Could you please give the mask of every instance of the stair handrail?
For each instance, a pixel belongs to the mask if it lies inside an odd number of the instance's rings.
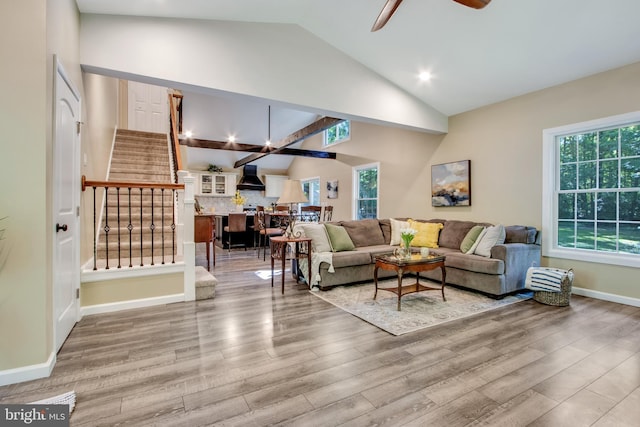
[[[174,174],[177,183],[177,171],[183,170],[179,142],[179,128],[181,128],[182,118],[181,113],[179,120],[177,117],[178,109],[181,109],[181,105],[182,95],[175,93],[168,94],[170,111],[170,133],[172,144],[172,153],[174,160],[175,169]],[[176,104],[176,99],[180,99],[179,106]]]
[[[184,184],[168,183],[143,182],[129,181],[109,181],[89,180],[83,175],[81,179],[81,188],[83,192],[88,187],[128,188],[148,188],[180,189],[184,190]]]

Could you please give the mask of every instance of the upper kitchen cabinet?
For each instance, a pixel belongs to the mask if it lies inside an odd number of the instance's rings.
[[[237,175],[233,173],[218,173],[214,174],[206,173],[199,173],[198,188],[197,194],[201,196],[233,196],[236,190],[236,185]]]

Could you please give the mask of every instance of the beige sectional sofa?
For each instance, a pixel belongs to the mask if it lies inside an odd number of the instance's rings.
[[[446,280],[448,284],[452,284],[482,292],[491,296],[500,297],[523,289],[527,269],[531,266],[539,266],[541,253],[537,228],[524,226],[505,226],[505,242],[491,247],[491,257],[462,253],[460,249],[461,243],[471,228],[477,225],[489,226],[492,224],[452,220],[433,219],[431,220],[416,220],[420,222],[436,222],[444,225],[439,235],[437,248],[431,249],[432,252],[445,255]],[[367,219],[356,221],[342,221],[332,223],[344,227],[356,249],[331,253],[331,262],[320,262],[316,279],[321,290],[326,290],[334,286],[367,281],[373,279],[374,257],[379,254],[391,252],[396,247],[391,245],[391,221],[387,219]],[[441,270],[438,269],[420,274],[436,281],[441,281]],[[393,271],[379,270],[379,277],[387,277],[396,275]]]

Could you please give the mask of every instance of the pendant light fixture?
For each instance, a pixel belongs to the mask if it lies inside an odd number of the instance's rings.
[[[271,108],[269,104],[268,109],[268,137],[265,143],[266,146],[270,146],[271,144],[271,138],[270,134],[271,130]]]

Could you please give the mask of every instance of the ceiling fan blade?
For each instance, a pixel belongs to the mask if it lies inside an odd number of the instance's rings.
[[[374,32],[382,28],[389,20],[399,6],[402,0],[387,0],[387,1],[380,13],[373,26],[370,32]]]
[[[466,6],[469,7],[476,9],[481,9],[483,8],[490,3],[491,0],[454,0],[454,1]]]

